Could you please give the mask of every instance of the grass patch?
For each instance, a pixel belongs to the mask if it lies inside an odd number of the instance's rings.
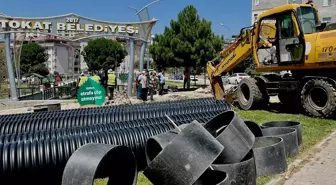
[[[292,161],[305,155],[315,145],[326,137],[336,129],[336,124],[334,120],[323,119],[313,118],[303,115],[299,114],[289,114],[275,113],[267,111],[255,110],[257,111],[243,111],[235,108],[235,110],[242,118],[250,120],[261,124],[265,122],[272,121],[298,121],[303,124],[303,128],[302,132],[303,136],[303,142],[300,148],[300,154],[297,156],[292,158],[288,158],[288,162],[292,162]],[[141,172],[139,175],[137,185],[153,185]],[[263,177],[258,177],[257,182],[258,185],[263,185],[270,181],[270,180],[276,176],[267,176]],[[94,185],[104,185],[102,184],[98,183]]]
[[[300,147],[300,154],[295,157],[287,159],[288,163],[292,162],[294,160],[303,156],[308,152],[318,143],[326,137],[336,129],[336,124],[334,120],[314,118],[299,114],[287,114],[275,113],[267,111],[244,111],[236,109],[234,110],[243,118],[256,122],[260,124],[264,123],[264,122],[281,120],[286,121],[297,121],[301,122],[303,126],[302,130],[303,140],[302,144]],[[263,185],[270,181],[270,180],[276,176],[267,176],[263,177],[258,177],[257,182],[258,185]]]
[[[183,81],[179,82],[181,81],[174,81],[166,80],[165,83],[166,86],[178,86],[180,89],[182,87],[183,89]]]

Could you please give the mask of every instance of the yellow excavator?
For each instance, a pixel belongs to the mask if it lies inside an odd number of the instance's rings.
[[[299,106],[311,115],[315,117],[329,117],[335,114],[336,104],[336,30],[323,31],[327,25],[319,21],[318,11],[316,6],[310,2],[306,4],[289,4],[277,7],[265,12],[259,16],[257,22],[252,26],[241,29],[241,31],[235,42],[221,52],[220,53],[220,62],[217,58],[207,63],[207,70],[214,95],[217,99],[225,99],[223,82],[221,76],[232,70],[239,64],[252,56],[256,67],[256,71],[263,74],[252,78],[243,78],[239,83],[237,90],[237,100],[240,108],[244,110],[255,109],[261,109],[268,105],[270,96],[278,96],[279,100],[284,104],[288,104],[292,107]],[[282,71],[290,71],[283,76],[278,73]]]

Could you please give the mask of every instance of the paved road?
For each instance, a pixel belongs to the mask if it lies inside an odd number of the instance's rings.
[[[317,153],[313,158],[309,159],[309,162],[304,165],[299,172],[293,174],[289,179],[285,181],[284,185],[336,185],[336,132],[334,132],[330,138],[326,142],[322,144],[321,148],[321,152]]]

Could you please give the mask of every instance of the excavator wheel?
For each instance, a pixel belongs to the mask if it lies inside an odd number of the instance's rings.
[[[255,79],[251,78],[244,78],[240,83],[238,87],[237,96],[238,102],[241,109],[246,110],[254,109],[259,108],[263,101],[263,95],[258,86],[257,87],[257,82]]]
[[[318,79],[311,79],[305,84],[301,92],[301,101],[306,112],[315,117],[327,118],[333,115],[336,109],[336,91],[334,87],[328,82],[326,80]]]

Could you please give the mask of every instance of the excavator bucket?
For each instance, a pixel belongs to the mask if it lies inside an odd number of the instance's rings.
[[[207,71],[210,82],[212,89],[212,91],[216,99],[221,100],[225,100],[224,88],[221,76],[213,76],[214,68],[211,62],[208,62],[207,65]]]

